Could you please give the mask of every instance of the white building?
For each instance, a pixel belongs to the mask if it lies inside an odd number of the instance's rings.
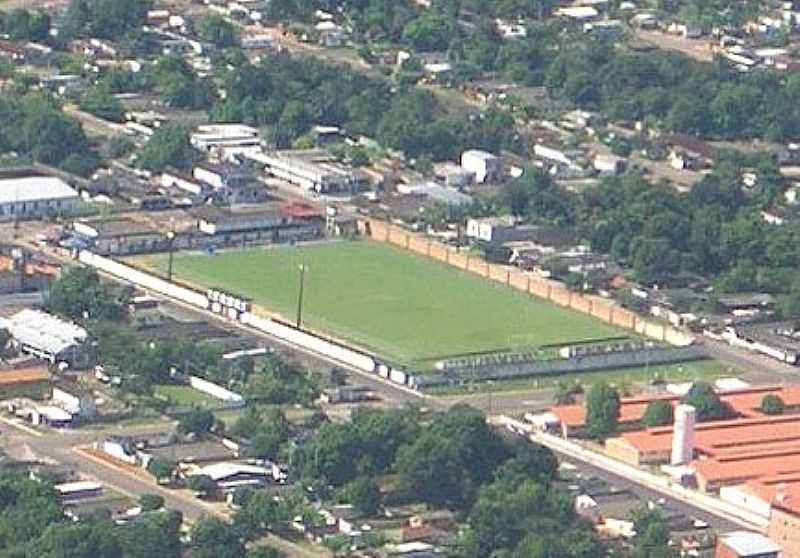
[[[215,149],[230,148],[256,148],[260,146],[260,135],[258,129],[253,127],[240,124],[215,124],[213,125],[202,125],[197,127],[195,131],[190,137],[190,142],[192,146],[201,151],[210,151]]]
[[[54,386],[52,394],[52,402],[57,405],[69,413],[75,418],[90,420],[95,417],[97,412],[95,400],[92,394],[79,388],[78,386],[68,388],[63,386]]]
[[[501,217],[471,218],[467,220],[466,234],[468,238],[479,240],[486,242],[502,242],[510,239],[510,235],[516,227],[515,220],[510,216],[499,216]]]
[[[189,385],[193,388],[214,398],[219,400],[225,404],[232,407],[239,407],[244,405],[244,398],[239,394],[231,391],[219,385],[196,376],[190,376],[189,381]]]
[[[78,192],[59,178],[47,176],[26,176],[17,177],[0,178],[0,218],[14,217],[21,218],[39,217],[54,214],[72,213],[78,209],[80,198]]]
[[[479,150],[469,150],[462,153],[461,160],[461,166],[466,170],[475,174],[476,182],[481,184],[497,180],[500,176],[500,162],[497,156],[487,152]]]
[[[87,337],[87,331],[74,323],[67,322],[44,312],[28,309],[24,309],[6,320],[0,320],[0,326],[8,330],[12,338],[12,342],[22,351],[53,363],[60,362],[66,362],[73,366],[78,366],[86,364],[86,356],[83,345]]]

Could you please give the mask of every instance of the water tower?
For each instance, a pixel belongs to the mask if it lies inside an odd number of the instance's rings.
[[[675,413],[672,444],[671,465],[675,466],[688,464],[693,460],[694,446],[694,430],[696,422],[696,409],[690,405],[680,405],[675,408]]]

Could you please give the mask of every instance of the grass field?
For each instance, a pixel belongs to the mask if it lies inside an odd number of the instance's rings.
[[[175,255],[174,268],[176,276],[199,286],[221,288],[245,296],[291,319],[295,315],[299,286],[299,265],[306,265],[303,321],[309,326],[360,344],[398,362],[419,364],[439,357],[467,353],[595,340],[624,335],[621,331],[588,316],[562,308],[397,248],[368,241],[354,241],[287,247],[276,247],[223,252],[213,255],[186,253]],[[139,259],[144,265],[164,273],[166,255]]]
[[[489,392],[525,391],[555,387],[558,382],[574,383],[579,382],[586,387],[597,381],[603,381],[618,386],[633,386],[645,384],[657,379],[672,383],[676,383],[702,380],[711,381],[725,377],[738,377],[742,372],[716,360],[700,360],[675,364],[615,369],[547,377],[535,379],[529,378],[468,386],[446,386],[431,388],[428,392],[438,395],[461,395],[478,391],[482,393]]]
[[[154,390],[155,396],[171,401],[173,405],[182,406],[208,406],[216,402],[213,398],[189,386],[183,385],[155,385]]]

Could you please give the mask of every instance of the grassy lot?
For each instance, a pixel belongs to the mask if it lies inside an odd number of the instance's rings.
[[[209,406],[218,402],[211,397],[189,386],[181,385],[155,385],[154,392],[157,397],[170,400],[174,405],[181,406]]]
[[[595,340],[621,336],[621,331],[595,319],[519,293],[506,286],[497,284],[397,248],[368,241],[355,241],[225,252],[214,255],[191,253],[177,254],[173,263],[177,276],[199,286],[224,288],[254,300],[288,317],[295,314],[299,285],[299,265],[307,265],[304,302],[304,321],[308,325],[365,346],[393,360],[412,365],[448,355]],[[145,266],[164,271],[166,255],[139,259]]]
[[[553,388],[560,381],[568,383],[579,382],[586,387],[597,381],[605,381],[618,386],[644,384],[659,379],[673,383],[700,380],[712,381],[724,377],[737,377],[742,373],[723,363],[713,360],[700,360],[678,364],[638,367],[544,377],[538,379],[530,378],[482,384],[459,386],[443,386],[430,389],[428,393],[445,396],[473,393],[524,391]]]

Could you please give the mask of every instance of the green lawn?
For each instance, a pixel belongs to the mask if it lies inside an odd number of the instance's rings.
[[[699,360],[676,364],[626,368],[552,376],[534,379],[530,378],[461,386],[445,386],[430,388],[429,393],[440,395],[461,395],[474,392],[528,391],[555,387],[558,382],[572,383],[577,381],[586,387],[599,380],[618,386],[628,385],[633,386],[645,384],[657,379],[673,383],[677,383],[700,380],[712,381],[724,377],[738,377],[742,372],[716,360]]]
[[[183,385],[155,385],[154,392],[157,397],[170,400],[174,405],[181,406],[207,406],[217,402],[213,398],[189,386]]]
[[[368,241],[352,241],[289,247],[285,246],[222,252],[215,255],[180,253],[175,255],[174,269],[177,276],[199,286],[220,288],[253,298],[257,302],[293,320],[298,294],[300,263],[307,266],[304,302],[304,322],[308,325],[365,346],[395,361],[417,364],[440,357],[466,353],[604,339],[624,335],[621,331],[590,317],[517,292],[509,287],[497,284],[397,248]],[[164,273],[166,255],[139,259],[144,265]]]

